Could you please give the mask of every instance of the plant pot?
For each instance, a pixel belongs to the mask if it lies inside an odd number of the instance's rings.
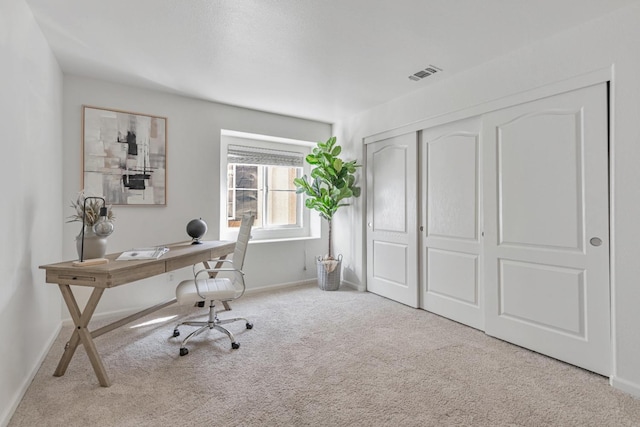
[[[107,247],[107,238],[98,236],[96,235],[91,227],[86,227],[84,234],[84,253],[82,258],[85,260],[89,259],[102,258],[106,255]],[[79,260],[81,258],[82,248],[82,232],[76,238],[76,245]]]
[[[321,290],[328,291],[334,291],[338,290],[341,282],[341,267],[342,255],[340,254],[336,260],[324,260],[322,256],[317,258],[317,275],[318,285]]]

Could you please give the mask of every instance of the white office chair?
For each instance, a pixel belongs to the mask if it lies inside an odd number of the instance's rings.
[[[207,321],[189,321],[180,323],[174,328],[173,337],[181,335],[177,327],[185,325],[200,327],[189,334],[182,342],[180,350],[180,356],[188,355],[187,343],[191,338],[196,336],[208,329],[215,329],[225,334],[230,338],[232,349],[238,349],[240,345],[232,333],[220,325],[242,320],[245,324],[247,329],[252,329],[253,324],[244,318],[218,319],[215,307],[215,300],[225,303],[241,297],[245,291],[244,275],[242,268],[254,219],[253,215],[245,215],[242,219],[232,260],[216,259],[206,262],[203,269],[199,264],[193,265],[194,279],[181,281],[176,288],[176,297],[179,304],[194,304],[200,307],[204,307],[204,302],[209,301],[209,316]],[[222,277],[215,277],[219,272],[227,272],[232,273],[232,278]],[[216,263],[216,268],[208,268],[208,263]],[[229,263],[232,267],[219,267],[223,263]]]

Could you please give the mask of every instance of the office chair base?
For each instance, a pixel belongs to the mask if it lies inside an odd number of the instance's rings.
[[[188,355],[188,350],[186,347],[187,342],[192,338],[209,329],[215,329],[227,335],[231,342],[231,349],[237,349],[241,346],[236,340],[233,334],[221,325],[238,321],[244,321],[246,329],[252,329],[254,325],[244,318],[235,318],[219,320],[217,316],[213,302],[210,306],[209,318],[208,321],[189,321],[180,323],[176,325],[173,331],[173,337],[177,337],[180,336],[179,326],[185,325],[192,326],[198,326],[199,328],[187,335],[183,341],[180,350],[180,356]]]

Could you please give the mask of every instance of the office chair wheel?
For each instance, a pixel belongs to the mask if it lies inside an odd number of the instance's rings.
[[[253,328],[253,324],[248,322],[246,324],[246,329],[251,329]]]
[[[231,345],[232,349],[238,349],[240,346],[240,344],[236,342],[232,342]]]
[[[178,329],[174,329],[172,337],[173,335],[173,337],[177,337],[181,334],[180,333]]]
[[[184,348],[180,348],[180,356],[184,356],[188,354],[189,353],[188,349],[183,347]]]

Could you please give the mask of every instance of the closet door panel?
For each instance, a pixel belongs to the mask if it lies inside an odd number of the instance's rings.
[[[486,114],[483,120],[485,214],[486,218],[484,247],[486,304],[485,328],[488,334],[604,375],[611,373],[609,258],[608,173],[608,117],[606,84],[599,84]]]
[[[480,227],[480,136],[480,118],[473,118],[423,130],[421,139],[422,213],[424,228],[421,241],[422,261],[421,288],[422,306],[427,310],[479,329],[483,329],[482,285],[480,265],[481,234]]]
[[[418,307],[418,251],[417,242],[418,236],[417,215],[417,134],[411,133],[375,142],[367,145],[367,161],[366,165],[367,187],[367,231],[366,235],[367,253],[367,290],[413,307]]]

